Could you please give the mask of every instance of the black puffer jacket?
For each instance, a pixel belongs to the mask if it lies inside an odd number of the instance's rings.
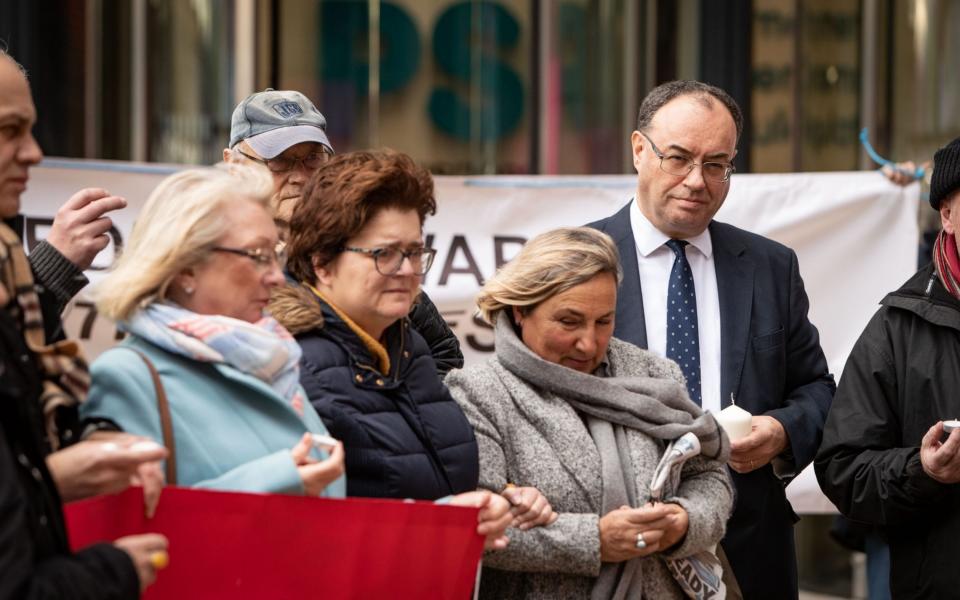
[[[301,362],[301,382],[310,400],[332,435],[345,443],[347,496],[403,498],[434,500],[448,495],[476,489],[479,475],[478,450],[472,427],[439,378],[426,343],[411,327],[408,319],[402,319],[388,329],[385,336],[390,365],[389,373],[382,372],[378,361],[358,335],[330,306],[299,286],[288,286],[274,292],[270,312],[295,335],[303,351]]]
[[[34,360],[13,320],[4,310],[0,309],[0,600],[52,598],[88,599],[139,598],[139,583],[132,562],[126,553],[108,544],[99,544],[74,554],[69,551],[59,495],[45,464],[46,450],[39,404],[40,379]]]
[[[825,426],[822,444],[814,465],[822,490],[848,518],[885,527],[891,549],[891,589],[894,598],[955,598],[957,557],[960,552],[960,484],[944,485],[927,476],[921,467],[919,450],[922,437],[935,422],[960,417],[960,303],[949,294],[933,274],[932,264],[915,275],[899,290],[887,296],[857,342],[848,359]]]
[[[425,292],[421,291],[418,301],[414,306],[409,315],[410,320],[414,328],[424,339],[436,364],[436,370],[442,379],[450,370],[463,368],[464,358],[457,338],[445,321],[432,301]]]

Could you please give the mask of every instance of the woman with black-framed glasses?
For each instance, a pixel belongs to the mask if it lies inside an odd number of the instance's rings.
[[[424,245],[422,229],[425,218],[437,210],[430,173],[399,152],[386,151],[343,154],[335,157],[314,175],[292,217],[288,246],[288,271],[297,284],[276,289],[269,311],[293,334],[302,347],[301,382],[310,400],[333,435],[345,443],[348,496],[433,499],[476,489],[479,470],[477,448],[472,427],[437,375],[427,343],[410,325],[408,316],[421,288],[422,277],[431,266],[435,252]]]

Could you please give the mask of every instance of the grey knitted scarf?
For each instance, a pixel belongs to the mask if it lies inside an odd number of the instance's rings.
[[[701,445],[701,455],[726,462],[729,452],[729,443],[715,419],[690,400],[684,385],[672,380],[642,377],[614,377],[604,378],[584,373],[544,360],[532,352],[518,337],[506,311],[500,311],[495,327],[497,360],[509,371],[521,379],[545,391],[566,399],[574,408],[586,416],[587,428],[600,453],[603,488],[602,515],[625,505],[637,507],[647,502],[646,488],[638,491],[626,435],[627,429],[633,429],[668,443],[688,432],[696,433]],[[640,597],[641,583],[638,576],[639,558],[622,563],[604,563],[591,594],[592,600],[604,600]]]

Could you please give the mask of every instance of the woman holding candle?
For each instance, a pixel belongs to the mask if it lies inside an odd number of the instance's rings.
[[[496,356],[485,364],[451,373],[445,381],[475,427],[480,451],[480,486],[499,491],[511,483],[535,488],[548,498],[558,517],[546,525],[510,532],[511,544],[504,552],[486,557],[480,595],[492,598],[685,597],[668,566],[670,561],[710,549],[721,539],[732,505],[732,485],[725,466],[729,443],[715,420],[690,401],[677,364],[611,337],[620,271],[616,248],[608,236],[591,228],[569,228],[548,232],[529,241],[520,254],[485,284],[478,301],[482,317],[495,327]],[[703,452],[683,465],[677,490],[661,505],[646,502],[653,475],[667,444],[689,431],[698,435]]]

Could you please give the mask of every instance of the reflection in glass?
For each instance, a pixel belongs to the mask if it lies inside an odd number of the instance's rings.
[[[220,160],[229,137],[230,118],[234,107],[232,61],[233,3],[210,0],[154,0],[148,3],[147,20],[147,100],[149,139],[148,159],[152,161],[199,164],[210,164]]]

